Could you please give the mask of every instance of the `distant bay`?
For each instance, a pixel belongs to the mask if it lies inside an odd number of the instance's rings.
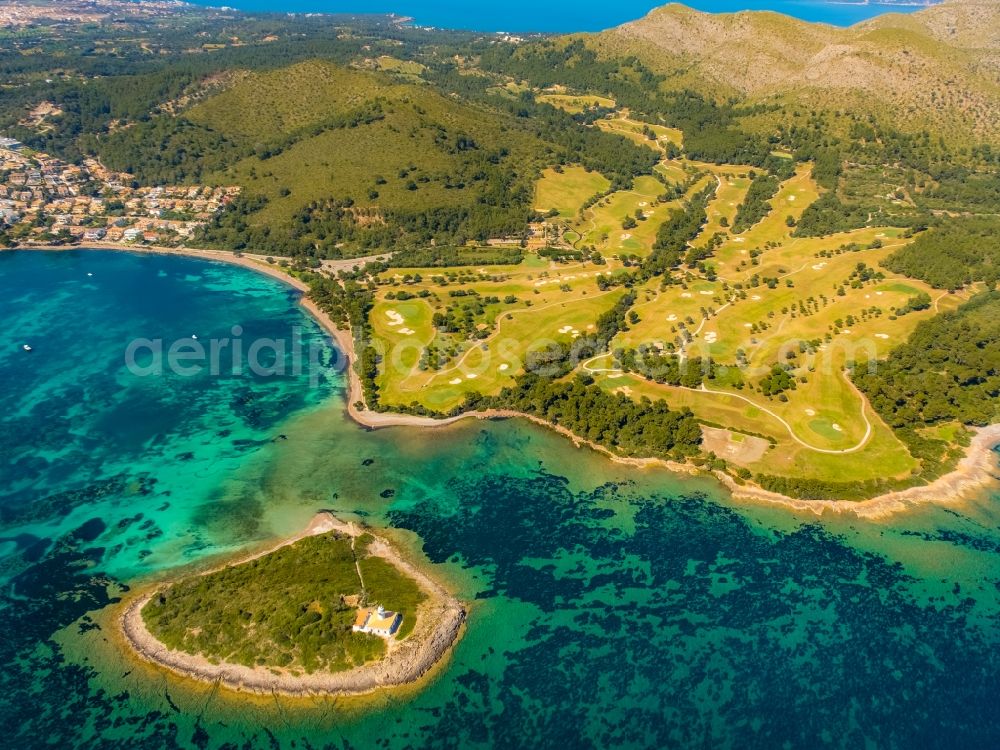
[[[193,0],[202,5],[226,5],[250,12],[343,13],[391,13],[412,17],[417,24],[445,28],[484,31],[536,32],[579,32],[603,30],[643,17],[651,10],[664,4],[655,0],[622,0],[613,3],[582,0],[552,0],[542,3],[525,0],[512,0],[502,3],[472,3],[456,0],[377,0],[362,3],[354,0],[230,0]],[[838,26],[848,26],[887,12],[911,12],[925,6],[848,3],[795,0],[691,0],[685,4],[703,11],[719,13],[747,10],[769,10],[813,22],[820,22]]]

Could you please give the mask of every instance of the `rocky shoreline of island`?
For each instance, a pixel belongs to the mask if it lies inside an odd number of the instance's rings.
[[[237,566],[310,536],[335,532],[354,537],[370,533],[375,538],[367,547],[369,554],[382,558],[415,581],[428,597],[418,607],[413,631],[402,640],[392,641],[385,658],[342,672],[301,674],[279,669],[213,662],[202,656],[168,648],[149,631],[142,615],[143,607],[169,583],[158,585],[140,592],[127,600],[119,618],[120,631],[128,647],[140,659],[181,677],[224,687],[233,691],[301,698],[362,696],[373,692],[415,684],[430,674],[444,659],[461,635],[467,615],[465,607],[439,583],[405,559],[387,540],[353,524],[344,522],[324,511],[315,517],[305,531],[269,549],[229,563]],[[219,568],[200,573],[206,575]]]
[[[174,248],[146,246],[136,247],[97,242],[84,248],[168,255],[181,255],[233,264],[269,275],[303,292],[300,304],[333,339],[342,355],[347,378],[346,411],[353,421],[368,429],[395,427],[442,428],[467,419],[486,420],[520,418],[555,431],[573,441],[576,446],[589,448],[616,463],[645,469],[656,468],[697,476],[714,476],[736,500],[777,505],[798,511],[806,511],[820,515],[827,513],[849,513],[868,519],[884,518],[918,505],[932,502],[955,503],[971,498],[992,486],[1000,486],[1000,471],[994,450],[1000,443],[1000,423],[978,429],[955,469],[927,484],[889,492],[866,500],[806,500],[767,490],[750,482],[741,482],[723,471],[709,471],[691,464],[652,457],[646,458],[623,457],[605,447],[581,437],[566,428],[526,413],[504,410],[473,411],[447,418],[437,418],[389,412],[375,412],[365,408],[361,381],[353,366],[357,359],[353,333],[340,327],[308,297],[309,285],[259,256],[185,247]],[[80,248],[31,246],[22,249],[61,250]]]

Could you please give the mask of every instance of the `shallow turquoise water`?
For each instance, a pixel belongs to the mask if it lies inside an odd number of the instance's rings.
[[[99,512],[105,524],[125,522],[139,508],[149,545],[127,545],[106,560],[107,573],[128,577],[158,568],[163,562],[152,557],[162,550],[185,559],[196,559],[202,547],[213,543],[212,531],[196,520],[231,481],[236,468],[280,434],[278,428],[290,414],[324,400],[338,381],[325,378],[311,388],[309,374],[257,378],[243,362],[245,375],[233,375],[232,357],[221,357],[220,375],[178,376],[165,369],[165,377],[132,373],[126,365],[127,345],[139,337],[171,343],[232,339],[233,326],[239,326],[246,343],[269,338],[286,341],[288,353],[295,339],[322,345],[326,362],[333,353],[319,327],[296,307],[297,292],[259,274],[214,263],[93,251],[60,253],[0,253],[0,376],[6,384],[0,396],[0,476],[4,490],[0,514],[22,534],[45,536],[63,534]],[[156,510],[146,507],[157,497]]]
[[[433,433],[404,429],[366,432],[344,419],[337,375],[313,388],[307,377],[138,379],[124,370],[122,351],[134,336],[211,338],[239,324],[261,336],[323,338],[297,308],[295,292],[244,270],[191,260],[76,251],[70,254],[0,254],[0,577],[0,664],[0,719],[11,747],[719,747],[996,747],[1000,739],[1000,497],[987,496],[955,508],[928,506],[882,523],[796,515],[779,509],[733,506],[711,482],[615,466],[544,430],[518,422],[460,424]],[[434,682],[415,694],[388,694],[364,702],[243,700],[206,688],[185,687],[126,658],[110,638],[109,604],[127,585],[205,557],[300,529],[319,508],[367,520],[422,556],[472,604],[467,632]]]

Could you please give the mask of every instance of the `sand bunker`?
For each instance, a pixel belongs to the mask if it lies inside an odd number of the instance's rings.
[[[831,428],[838,433],[843,432],[843,428],[838,424],[834,423]]]
[[[812,417],[816,416],[816,411],[810,408],[806,408],[805,411],[806,415]]]
[[[388,318],[390,326],[396,326],[401,325],[404,321],[403,316],[394,310],[387,310],[386,313],[386,317]]]
[[[889,335],[881,333],[877,333],[879,334],[875,334],[875,338],[886,340],[890,339]]]
[[[501,364],[498,369],[501,372],[505,372],[509,370],[510,369],[510,365],[505,363],[506,364]]]
[[[450,386],[451,385],[458,385],[462,383],[463,382],[461,378],[456,378],[449,381]]]

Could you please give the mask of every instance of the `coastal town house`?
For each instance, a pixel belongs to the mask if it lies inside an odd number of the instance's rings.
[[[397,633],[403,618],[401,613],[386,611],[381,605],[374,609],[360,609],[352,629],[356,632],[372,634],[385,638],[390,638]]]

